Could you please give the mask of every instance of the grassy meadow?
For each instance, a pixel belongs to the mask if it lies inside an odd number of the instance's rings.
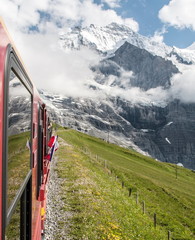
[[[133,151],[108,143],[104,141],[73,130],[65,129],[59,127],[57,133],[61,139],[60,147],[57,153],[58,157],[57,165],[55,170],[60,178],[65,178],[62,188],[62,200],[64,203],[64,211],[69,211],[73,212],[73,216],[71,220],[70,234],[73,239],[107,239],[118,240],[122,239],[135,240],[162,240],[166,239],[189,240],[195,239],[195,173],[190,170],[178,167],[172,164],[162,163]],[[63,228],[63,221],[57,223]],[[64,140],[70,145],[63,145]],[[61,239],[59,234],[55,239]]]

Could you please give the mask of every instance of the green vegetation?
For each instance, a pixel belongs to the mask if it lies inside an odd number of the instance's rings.
[[[29,138],[30,132],[26,132],[20,134],[14,135],[9,137],[8,142],[8,176],[7,181],[8,179],[7,186],[7,207],[9,208],[17,193],[17,192],[20,188],[26,176],[30,169],[30,152],[26,145]],[[14,240],[20,238],[20,202],[19,202],[8,226],[6,229],[6,239]]]
[[[175,165],[159,162],[130,150],[122,148],[113,144],[109,144],[101,140],[76,131],[58,128],[58,135],[67,142],[69,146],[61,144],[58,154],[59,159],[56,170],[59,177],[66,179],[62,187],[62,198],[64,202],[64,210],[73,212],[73,214],[70,234],[76,239],[138,239],[159,240],[168,239],[168,231],[171,231],[171,239],[178,240],[190,240],[194,239],[195,229],[195,174],[189,170],[177,166],[177,176]],[[143,214],[142,205],[143,200],[146,204],[145,214]],[[154,213],[156,213],[157,224],[156,229],[154,226]],[[63,222],[60,222],[61,227],[63,228]],[[60,239],[58,235],[56,239]]]
[[[8,202],[7,201],[8,207],[9,207],[21,185],[30,169],[30,152],[26,145],[30,137],[28,132],[27,132],[15,135],[9,137],[8,142],[8,187],[7,185]]]
[[[6,240],[16,240],[20,239],[20,202],[19,202],[13,215],[7,228],[6,229],[6,234],[5,232],[6,238]]]

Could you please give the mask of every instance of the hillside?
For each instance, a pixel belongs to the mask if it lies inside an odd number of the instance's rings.
[[[62,239],[66,232],[66,239],[151,239],[168,239],[168,232],[170,239],[194,239],[195,193],[195,173],[189,170],[170,164],[158,162],[148,157],[143,156],[134,151],[125,149],[96,138],[71,130],[61,128],[57,131],[60,141],[60,148],[56,155],[57,157],[54,169],[59,185],[58,191],[61,197],[56,200],[59,209],[58,212],[59,217],[55,225],[56,230],[52,231],[54,235],[52,239]],[[54,210],[54,216],[56,203],[53,203],[53,210],[50,205],[50,212]],[[53,199],[58,194],[54,193]],[[157,218],[154,222],[154,214]]]

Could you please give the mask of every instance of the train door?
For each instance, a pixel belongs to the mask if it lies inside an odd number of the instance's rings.
[[[32,174],[31,170],[32,166],[32,158],[31,154],[32,140],[32,104],[33,98],[32,93],[33,87],[30,81],[27,77],[19,61],[14,53],[10,51],[8,54],[5,77],[4,116],[4,132],[3,137],[4,141],[3,172],[3,239],[9,240],[10,239],[31,239],[32,199]]]

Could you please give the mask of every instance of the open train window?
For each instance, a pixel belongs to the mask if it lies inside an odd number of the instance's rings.
[[[10,74],[9,89],[8,112],[8,154],[7,185],[7,208],[9,208],[13,202],[23,183],[30,170],[31,140],[31,107],[31,95],[19,78],[16,75],[12,70]]]
[[[48,125],[47,138],[47,142],[48,142],[52,135],[52,125],[50,121],[50,119],[48,116]]]
[[[31,222],[31,179],[31,149],[32,115],[32,86],[15,54],[10,52],[7,64],[5,77],[4,118],[4,158],[3,165],[4,171],[3,175],[4,183],[3,205],[4,217],[3,223],[4,227],[3,234],[8,239],[31,239],[31,232],[30,228]],[[16,226],[16,222],[20,224]]]

